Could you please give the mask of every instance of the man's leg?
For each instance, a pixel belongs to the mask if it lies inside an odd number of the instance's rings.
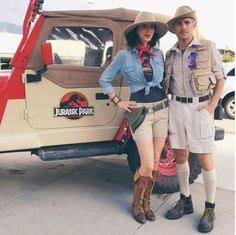
[[[174,153],[176,160],[176,168],[180,189],[181,194],[180,195],[180,200],[176,203],[175,207],[169,210],[166,215],[166,218],[171,219],[177,219],[181,218],[184,214],[189,214],[193,212],[193,207],[190,193],[189,182],[189,173],[190,175],[188,160],[188,150],[186,149],[174,149]]]
[[[205,192],[206,196],[205,209],[198,226],[198,230],[201,232],[210,232],[213,228],[214,226],[215,214],[214,210],[215,206],[215,201],[216,181],[216,174],[214,166],[212,154],[198,154],[199,161],[203,170],[202,169]]]
[[[183,150],[179,149],[174,149],[174,153],[176,161],[176,168],[179,185],[181,194],[182,194],[186,197],[188,197],[190,194],[189,181],[189,177],[190,173],[188,161],[188,151],[187,149]]]
[[[215,199],[216,181],[216,175],[213,160],[213,158],[211,154],[198,154],[198,158],[201,166],[203,170],[202,171],[206,197],[206,201],[211,203],[213,204],[215,203]]]

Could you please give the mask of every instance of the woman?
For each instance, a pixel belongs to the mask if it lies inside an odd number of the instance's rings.
[[[145,223],[147,219],[151,221],[155,221],[155,215],[150,208],[150,197],[158,174],[157,173],[160,156],[167,136],[168,114],[168,102],[160,84],[163,80],[164,62],[162,51],[154,47],[159,39],[167,33],[169,27],[164,23],[158,22],[151,13],[141,12],[136,18],[134,24],[130,25],[123,31],[129,48],[119,51],[113,61],[103,73],[99,81],[104,93],[108,95],[113,103],[120,108],[130,112],[133,109],[145,106],[147,113],[145,119],[132,135],[135,141],[140,155],[141,165],[134,175],[134,186],[133,209],[134,218],[140,223]],[[117,74],[121,74],[127,81],[131,92],[130,101],[124,101],[119,98],[110,83]]]

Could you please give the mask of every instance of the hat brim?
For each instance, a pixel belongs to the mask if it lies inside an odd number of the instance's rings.
[[[168,31],[168,27],[167,24],[161,22],[153,21],[146,21],[148,22],[143,22],[129,25],[124,29],[124,33],[125,37],[126,35],[137,27],[144,24],[149,23],[154,24],[156,26],[156,30],[158,38],[159,39],[165,35]]]
[[[192,11],[188,13],[177,17],[172,18],[172,19],[167,22],[169,29],[170,32],[175,34],[174,30],[175,22],[176,20],[184,18],[193,18],[197,23],[197,17],[196,19],[195,11]]]

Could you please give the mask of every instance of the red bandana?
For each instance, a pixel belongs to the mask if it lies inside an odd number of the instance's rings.
[[[135,47],[138,51],[138,59],[140,59],[143,53],[146,52],[151,56],[156,56],[156,54],[150,51],[150,45],[149,44],[145,47],[143,47],[143,45],[139,43],[138,45],[137,43]]]

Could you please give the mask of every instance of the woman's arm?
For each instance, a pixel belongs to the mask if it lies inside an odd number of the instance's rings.
[[[125,110],[130,112],[130,109],[128,108],[135,108],[136,106],[136,102],[134,101],[123,101],[114,93],[116,92],[111,92],[113,93],[109,93],[107,94],[112,102],[113,102],[116,107],[116,105],[120,108],[125,109]]]
[[[120,73],[122,64],[122,56],[121,52],[118,52],[111,64],[108,67],[103,73],[100,78],[99,81],[101,88],[102,86],[103,93],[108,95],[111,101],[120,108],[130,111],[129,107],[130,108],[134,107],[136,103],[135,101],[122,101],[115,92],[114,88],[112,87],[111,83],[115,76]]]

